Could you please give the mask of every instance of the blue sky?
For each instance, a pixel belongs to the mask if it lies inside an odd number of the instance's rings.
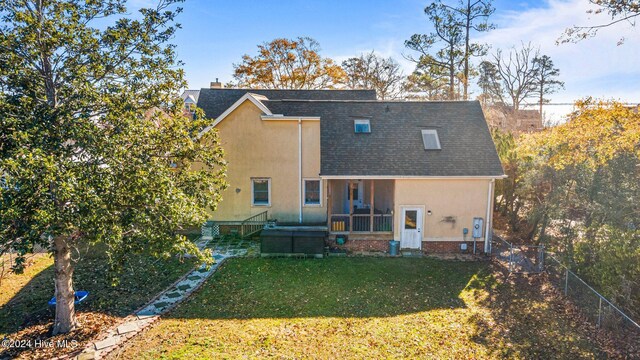
[[[418,0],[279,0],[247,0],[243,1],[219,0],[185,0],[183,13],[178,20],[183,26],[174,40],[181,60],[185,62],[185,71],[190,88],[207,87],[217,76],[223,83],[232,80],[233,63],[239,63],[243,54],[255,54],[257,44],[279,37],[309,36],[318,40],[322,48],[322,54],[340,61],[363,52],[374,50],[384,56],[392,56],[401,63],[406,74],[412,70],[411,63],[403,59],[403,41],[414,33],[427,33],[431,29],[422,10],[430,1]],[[513,1],[500,0],[493,3],[497,10],[492,19],[498,28],[477,38],[493,47],[505,49],[529,41],[552,58],[561,72],[561,78],[566,84],[566,90],[552,96],[553,102],[569,102],[587,96],[633,102],[640,102],[640,29],[624,24],[602,31],[597,37],[575,44],[556,45],[555,41],[567,26],[606,20],[606,15],[595,16],[584,13],[589,7],[588,0]],[[152,0],[132,0],[133,6],[155,2]],[[626,39],[625,45],[617,46],[616,42],[623,35]]]

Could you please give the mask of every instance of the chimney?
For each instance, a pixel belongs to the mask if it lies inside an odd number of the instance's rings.
[[[221,89],[223,84],[218,81],[218,78],[216,78],[216,81],[210,83],[210,88],[213,89]]]

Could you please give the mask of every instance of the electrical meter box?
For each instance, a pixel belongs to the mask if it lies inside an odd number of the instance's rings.
[[[483,227],[483,218],[482,218],[477,217],[473,219],[472,233],[472,237],[475,238],[480,238],[482,237]]]

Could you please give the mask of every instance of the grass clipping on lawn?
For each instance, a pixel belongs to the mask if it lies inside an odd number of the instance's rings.
[[[565,305],[555,290],[546,286],[542,278],[507,278],[502,271],[489,263],[449,261],[428,259],[353,258],[331,258],[320,260],[270,259],[234,259],[229,261],[190,299],[151,328],[135,338],[123,348],[111,354],[111,358],[332,358],[558,358],[572,359],[617,356],[605,344],[589,337],[593,330],[586,327],[580,318],[565,310]]]

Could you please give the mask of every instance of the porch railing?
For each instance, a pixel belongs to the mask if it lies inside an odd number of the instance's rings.
[[[354,232],[364,232],[368,233],[373,232],[393,232],[393,215],[389,214],[332,214],[330,222],[330,231],[335,233]]]
[[[243,238],[248,237],[254,234],[263,229],[263,228],[267,221],[267,211],[265,211],[248,218],[243,221],[240,226],[240,236]]]

